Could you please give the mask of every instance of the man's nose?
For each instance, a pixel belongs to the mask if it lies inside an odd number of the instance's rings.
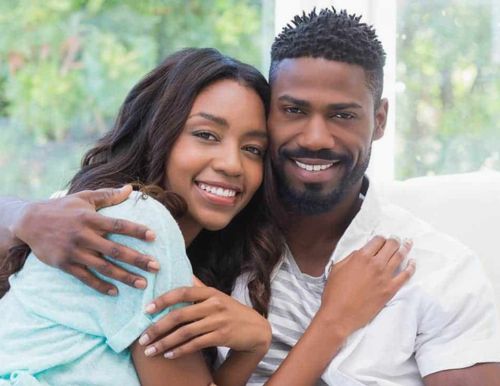
[[[302,129],[303,130],[300,137],[299,141],[299,145],[304,148],[311,150],[329,149],[334,147],[335,143],[335,139],[333,134],[330,129],[328,123],[323,117],[316,116],[307,121],[307,122]]]

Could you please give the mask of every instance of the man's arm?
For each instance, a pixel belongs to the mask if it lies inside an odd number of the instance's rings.
[[[149,241],[155,238],[154,233],[146,227],[126,220],[109,218],[96,213],[97,209],[117,204],[127,199],[133,188],[128,185],[120,189],[101,189],[94,191],[84,191],[51,200],[28,202],[13,198],[0,198],[0,259],[5,259],[9,248],[24,243],[28,245],[39,259],[49,265],[62,269],[100,292],[112,295],[118,294],[116,287],[96,277],[88,268],[94,269],[103,275],[137,288],[146,288],[146,283],[143,277],[131,273],[104,259],[103,255],[111,256],[118,260],[152,272],[158,271],[159,265],[152,256],[146,256],[134,250],[108,240],[104,237],[109,233],[118,233]]]
[[[15,236],[13,231],[13,227],[17,220],[21,218],[29,202],[27,202],[17,198],[9,197],[0,198],[0,260],[5,259],[9,249],[17,245],[22,244],[22,241]]]
[[[482,363],[467,368],[441,371],[424,377],[424,382],[425,386],[497,386],[500,385],[500,363]]]

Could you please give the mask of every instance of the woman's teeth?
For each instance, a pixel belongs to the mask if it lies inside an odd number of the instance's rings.
[[[223,197],[233,197],[236,195],[236,191],[229,189],[224,189],[220,187],[211,186],[203,183],[199,183],[198,185],[201,189],[206,191],[212,194]]]
[[[295,160],[296,165],[300,168],[309,171],[320,171],[325,170],[331,167],[335,162],[330,163],[326,164],[318,165],[306,164]]]

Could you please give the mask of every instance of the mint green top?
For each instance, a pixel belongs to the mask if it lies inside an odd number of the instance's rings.
[[[154,298],[172,289],[192,284],[192,269],[185,251],[184,239],[176,222],[164,206],[152,198],[143,198],[139,193],[133,192],[127,201],[115,206],[103,209],[99,212],[110,217],[126,219],[145,225],[156,232],[157,238],[154,242],[146,242],[122,235],[112,235],[108,238],[158,259],[162,268],[158,274],[151,274],[119,262],[114,262],[132,272],[138,272],[149,280],[146,290],[132,288],[113,280],[119,291],[119,296],[113,297],[100,294],[64,272],[46,265],[30,254],[22,271],[10,278],[11,289],[0,302],[0,385],[55,385],[125,385],[129,386],[140,385],[131,358],[129,347],[148,326],[171,310],[166,310],[153,318],[143,313],[145,306]]]

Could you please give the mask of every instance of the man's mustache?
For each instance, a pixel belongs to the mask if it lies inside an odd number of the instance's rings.
[[[281,149],[279,153],[281,157],[292,158],[300,158],[319,159],[329,161],[333,161],[350,162],[351,158],[349,155],[343,154],[333,151],[329,149],[322,149],[315,151],[309,149],[303,148],[298,148],[296,149]]]

